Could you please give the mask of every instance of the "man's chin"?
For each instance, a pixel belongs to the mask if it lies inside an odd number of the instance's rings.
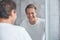
[[[36,21],[34,19],[30,19],[30,21]]]

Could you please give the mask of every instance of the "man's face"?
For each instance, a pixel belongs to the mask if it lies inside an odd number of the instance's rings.
[[[36,17],[36,10],[33,8],[27,8],[26,13],[27,17],[29,20],[30,21],[34,21]]]

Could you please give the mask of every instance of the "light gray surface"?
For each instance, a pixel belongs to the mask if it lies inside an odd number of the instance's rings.
[[[46,22],[47,20],[46,25],[46,36],[47,38],[45,39],[50,40],[59,40],[59,0],[46,0],[46,5],[47,3],[46,8]]]
[[[59,1],[59,35],[60,33],[60,0]],[[60,34],[59,36],[59,40],[60,40]]]

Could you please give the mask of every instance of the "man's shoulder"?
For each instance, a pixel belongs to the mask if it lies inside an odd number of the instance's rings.
[[[45,19],[41,18],[38,18],[39,21],[45,22]]]
[[[25,30],[25,28],[21,26],[19,26],[13,25],[15,29],[20,30]]]

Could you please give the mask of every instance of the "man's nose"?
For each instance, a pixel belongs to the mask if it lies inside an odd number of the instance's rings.
[[[30,14],[30,17],[32,17],[32,14]]]

